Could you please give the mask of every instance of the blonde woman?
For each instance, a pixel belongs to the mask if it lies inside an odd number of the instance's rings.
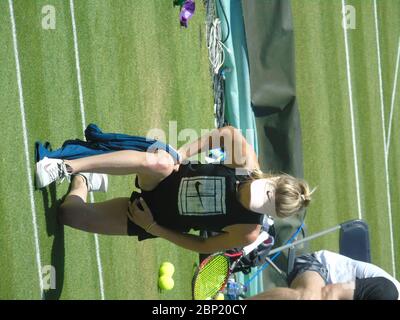
[[[298,213],[310,203],[311,195],[308,183],[285,174],[273,175],[262,173],[255,153],[238,129],[228,126],[213,131],[179,149],[180,159],[179,163],[175,163],[170,155],[161,149],[155,152],[120,151],[73,160],[45,159],[37,163],[37,180],[40,187],[44,187],[50,183],[59,179],[72,176],[71,188],[59,210],[59,221],[63,224],[88,232],[110,235],[130,235],[137,236],[139,240],[157,237],[163,238],[183,248],[201,253],[209,253],[247,245],[255,241],[259,234],[264,216],[285,218]],[[130,198],[124,197],[97,203],[86,203],[88,191],[105,191],[107,186],[107,174],[118,175],[137,174],[135,184],[141,192],[133,192]],[[207,151],[218,146],[224,148],[227,156],[223,164],[206,164],[194,163],[187,160],[196,154]],[[219,232],[216,236],[205,238],[188,233],[191,229]]]

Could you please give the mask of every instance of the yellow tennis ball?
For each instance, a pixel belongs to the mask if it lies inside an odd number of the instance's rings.
[[[214,299],[215,300],[224,300],[224,294],[220,292],[217,294],[216,295]]]
[[[166,275],[170,277],[172,277],[174,273],[175,269],[173,264],[169,262],[165,262],[160,265],[159,275],[161,276]]]
[[[174,286],[174,280],[170,277],[166,275],[162,275],[164,276],[160,276],[159,279],[158,284],[161,289],[166,290],[171,290]]]

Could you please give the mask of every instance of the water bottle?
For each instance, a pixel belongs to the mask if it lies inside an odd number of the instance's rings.
[[[247,292],[247,288],[244,285],[240,283],[235,281],[235,279],[231,276],[228,280],[227,285],[225,291],[226,297],[227,295],[228,300],[238,300],[240,296],[241,297],[244,297],[246,292]]]
[[[225,153],[221,148],[217,148],[209,151],[209,155],[205,157],[205,159],[208,164],[215,163],[220,163],[225,160]]]

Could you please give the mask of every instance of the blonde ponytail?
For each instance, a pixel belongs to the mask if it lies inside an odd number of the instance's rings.
[[[311,196],[315,190],[310,191],[309,184],[305,181],[286,174],[275,175],[270,173],[263,173],[261,170],[257,169],[251,172],[250,175],[253,179],[271,179],[271,180],[275,187],[275,205],[277,216],[280,218],[285,218],[299,212],[308,206],[312,200]]]

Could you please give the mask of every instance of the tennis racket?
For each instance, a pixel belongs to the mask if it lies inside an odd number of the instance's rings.
[[[271,236],[267,232],[262,231],[255,242],[245,247],[239,253],[230,254],[223,252],[216,253],[209,256],[201,262],[201,263],[196,269],[192,282],[192,298],[195,300],[209,300],[214,298],[217,294],[225,289],[228,279],[235,267],[242,257],[246,256]]]

